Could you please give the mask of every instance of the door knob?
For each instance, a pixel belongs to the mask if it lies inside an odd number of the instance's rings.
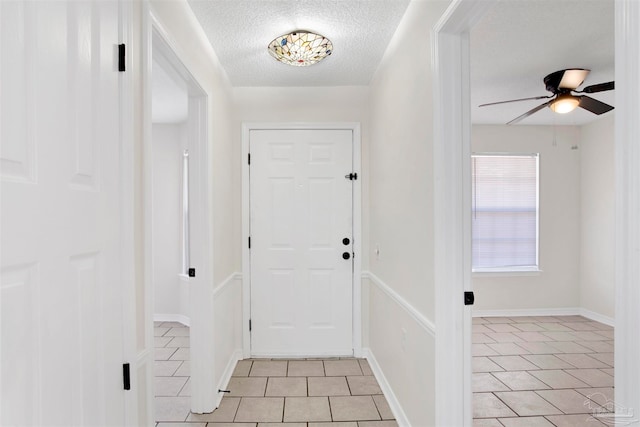
[[[345,246],[350,244],[350,239],[348,238],[343,238],[342,242]]]
[[[349,252],[344,252],[342,255],[343,259],[347,260],[350,259],[351,256]]]

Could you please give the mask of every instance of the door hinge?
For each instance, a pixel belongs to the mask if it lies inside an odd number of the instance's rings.
[[[249,235],[248,240],[248,248],[251,249],[251,238]]]
[[[248,153],[248,163],[250,166],[251,162],[250,153]]]
[[[464,305],[473,305],[475,300],[474,293],[471,291],[465,291],[464,294]]]
[[[126,49],[125,44],[119,44],[118,47],[118,72],[122,72],[126,71]]]
[[[250,333],[252,329],[252,321],[253,320],[249,319],[249,329]]]
[[[352,173],[345,175],[345,178],[351,180],[357,180],[358,178],[358,174],[356,173]]]
[[[124,363],[123,366],[123,384],[124,390],[129,390],[131,389],[130,378],[130,364],[128,363]]]
[[[194,268],[189,268],[188,271],[188,277],[196,277],[196,269]]]

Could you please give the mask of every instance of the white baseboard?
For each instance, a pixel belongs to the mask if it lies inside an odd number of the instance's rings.
[[[227,390],[228,385],[232,376],[234,370],[238,361],[242,359],[243,354],[242,349],[236,349],[232,354],[227,364],[218,384],[218,390]],[[218,408],[223,397],[224,397],[225,393],[221,392],[217,392],[216,397],[215,407]]]
[[[386,378],[383,373],[380,366],[370,348],[363,348],[362,354],[367,360],[380,387],[387,401],[399,427],[411,427],[410,423],[397,398]]]
[[[472,317],[511,317],[534,316],[557,316],[580,315],[587,318],[613,327],[615,324],[615,319],[592,311],[584,308],[575,307],[573,308],[557,308],[535,309],[496,310],[472,310]]]
[[[178,322],[186,326],[190,327],[190,318],[186,316],[178,314],[154,314],[154,322]]]
[[[615,328],[615,319],[592,311],[584,308],[580,308],[580,314],[584,317],[588,318],[588,319],[596,321]]]

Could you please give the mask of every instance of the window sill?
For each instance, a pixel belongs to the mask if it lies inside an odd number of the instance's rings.
[[[534,276],[539,276],[543,271],[536,267],[531,268],[511,269],[480,269],[472,271],[472,277],[511,277]]]

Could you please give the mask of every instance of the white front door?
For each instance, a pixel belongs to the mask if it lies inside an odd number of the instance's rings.
[[[353,181],[345,177],[353,171],[353,132],[349,130],[250,130],[250,147],[251,321],[251,354],[256,355],[302,356],[307,355],[352,355],[353,265]]]
[[[119,2],[109,1],[0,1],[1,88],[0,107],[1,150],[0,157],[1,200],[1,244],[0,303],[1,319],[0,424],[8,426],[124,426],[122,287],[120,263],[120,165],[119,76],[117,62]]]

